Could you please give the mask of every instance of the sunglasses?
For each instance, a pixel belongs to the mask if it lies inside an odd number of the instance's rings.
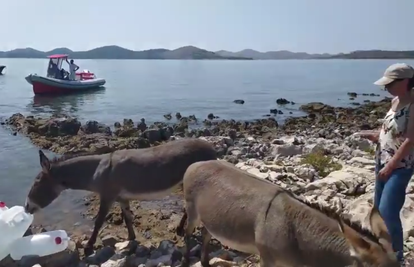
[[[405,79],[395,79],[395,80],[388,84],[384,86],[385,91],[386,90],[390,89],[393,85]]]

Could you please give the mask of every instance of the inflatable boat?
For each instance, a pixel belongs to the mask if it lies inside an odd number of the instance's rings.
[[[36,74],[31,74],[26,77],[26,81],[32,85],[34,94],[38,95],[41,94],[62,94],[73,93],[92,89],[96,89],[102,86],[106,83],[105,79],[101,79],[93,78],[95,79],[77,80],[72,81],[70,80],[65,80],[47,77],[40,76]]]
[[[87,70],[82,72],[76,73],[76,80],[69,80],[69,73],[62,68],[62,64],[64,60],[67,60],[68,56],[66,55],[53,55],[48,57],[50,58],[47,74],[47,76],[43,76],[35,74],[31,74],[26,77],[25,78],[28,83],[32,85],[34,94],[36,95],[47,94],[66,94],[79,92],[101,88],[106,82],[104,78],[96,78],[94,74]]]

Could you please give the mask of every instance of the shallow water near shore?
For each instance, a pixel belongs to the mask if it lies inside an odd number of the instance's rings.
[[[143,117],[149,122],[164,121],[163,114],[180,112],[184,115],[194,114],[203,120],[209,113],[213,113],[221,118],[247,120],[261,118],[273,108],[281,109],[285,114],[276,117],[280,122],[288,116],[304,114],[297,109],[301,104],[317,101],[336,106],[347,106],[351,102],[362,102],[367,99],[374,101],[382,97],[359,97],[350,101],[347,92],[385,94],[372,84],[394,60],[361,60],[255,61],[154,61],[82,60],[76,62],[82,68],[89,69],[107,80],[106,89],[92,93],[58,97],[34,97],[30,86],[23,78],[31,73],[44,74],[48,60],[38,59],[0,59],[1,64],[8,66],[4,76],[0,76],[0,116],[4,118],[18,112],[26,115],[47,116],[53,114],[67,114],[78,117],[82,122],[91,119],[112,125],[116,121],[121,121],[125,118],[131,118],[136,122]],[[38,151],[27,139],[19,135],[14,136],[4,128],[0,128],[0,174],[2,182],[0,186],[0,200],[6,201],[9,206],[24,204],[25,198],[35,177],[40,170]],[[88,193],[79,191],[67,191],[35,218],[35,222],[51,229],[63,228],[71,232],[71,229],[89,231],[92,222],[79,215],[85,208],[82,198]],[[143,207],[151,209],[162,208],[176,208],[175,199],[143,203]],[[298,104],[280,107],[274,102],[278,98],[285,98]],[[243,105],[238,105],[231,102],[236,99],[243,99],[247,102]],[[406,60],[410,64],[414,64],[413,60]]]

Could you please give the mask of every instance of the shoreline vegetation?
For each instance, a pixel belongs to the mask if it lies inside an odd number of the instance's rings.
[[[237,52],[233,52],[224,50],[214,51],[210,51],[192,46],[186,46],[171,50],[161,48],[138,51],[135,51],[117,46],[113,45],[100,47],[85,51],[73,51],[67,48],[56,48],[50,51],[42,51],[31,48],[20,48],[8,51],[0,51],[0,58],[44,58],[53,54],[68,54],[71,58],[80,59],[128,59],[135,60],[139,59],[154,60],[280,60],[295,59],[299,60],[312,59],[414,59],[414,50],[401,51],[381,50],[361,50],[348,53],[330,54],[326,53],[318,54],[314,54],[303,52],[293,52],[285,50],[275,51],[261,52],[251,49],[246,49]]]
[[[60,154],[84,152],[105,153],[119,149],[155,146],[181,138],[200,138],[212,143],[217,151],[218,159],[230,162],[238,168],[282,187],[311,203],[318,203],[363,224],[371,207],[374,188],[374,174],[373,143],[353,135],[358,131],[378,128],[380,121],[389,109],[390,97],[350,107],[335,107],[317,102],[302,105],[298,108],[305,112],[305,116],[288,118],[283,125],[279,125],[276,115],[247,122],[219,118],[211,113],[205,119],[186,114],[165,114],[163,120],[146,126],[145,119],[135,122],[127,118],[110,126],[91,120],[82,123],[75,118],[67,116],[51,117],[39,117],[27,116],[17,113],[0,123],[14,135],[18,134],[28,138],[39,148],[51,150]],[[138,201],[132,201],[131,205],[137,237],[137,241],[126,241],[127,232],[123,222],[121,208],[115,204],[106,219],[106,223],[94,248],[96,253],[86,258],[83,253],[83,246],[88,238],[83,234],[78,233],[71,236],[70,247],[62,253],[42,258],[29,258],[26,265],[7,258],[0,262],[0,266],[31,266],[38,263],[43,267],[62,266],[83,267],[91,264],[110,267],[165,266],[179,266],[184,252],[183,238],[176,236],[175,229],[182,215],[182,193],[174,192],[175,200],[155,210],[142,207]],[[211,243],[210,264],[217,266],[260,266],[257,256],[247,255],[223,246],[214,237]],[[414,181],[407,188],[407,199],[402,212],[405,237],[405,252],[408,260],[414,250],[414,215],[410,211],[414,206]],[[84,217],[92,221],[99,207],[99,196],[92,194],[84,199]],[[200,233],[197,229],[192,240],[191,258],[193,266],[200,266]],[[279,109],[283,111],[283,105],[292,105],[291,101],[278,99]],[[357,100],[359,94],[347,93]],[[33,226],[32,232],[43,231]],[[66,228],[62,221],[61,230]]]

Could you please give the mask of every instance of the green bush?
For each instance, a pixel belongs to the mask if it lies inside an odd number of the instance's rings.
[[[301,162],[303,164],[308,164],[312,166],[318,173],[321,177],[326,177],[330,172],[342,169],[342,165],[333,161],[332,157],[324,154],[322,151],[318,151],[305,155]]]
[[[375,156],[375,149],[372,147],[368,147],[370,148],[364,149],[364,152],[366,152],[372,156]]]

